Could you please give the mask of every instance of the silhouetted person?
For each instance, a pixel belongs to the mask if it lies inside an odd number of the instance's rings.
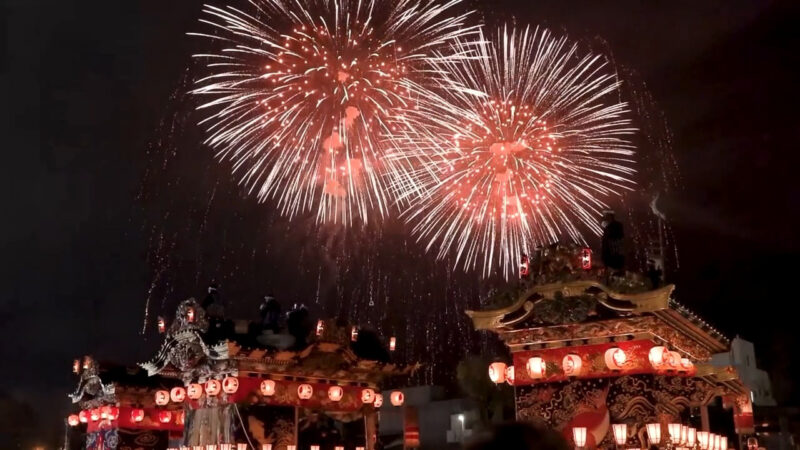
[[[270,330],[277,334],[280,330],[281,308],[280,304],[273,295],[269,294],[264,297],[264,302],[259,306],[259,311],[261,318],[261,323],[264,330]]]
[[[521,422],[496,425],[487,435],[479,437],[465,447],[465,450],[569,450],[569,446],[565,439],[556,431],[537,425]]]
[[[652,284],[652,289],[656,289],[660,287],[662,280],[663,276],[663,272],[654,259],[648,259],[647,264],[647,276]]]
[[[202,307],[205,309],[209,317],[221,319],[224,318],[224,305],[221,299],[218,289],[218,285],[215,283],[211,283],[208,288],[207,292],[208,292],[202,303]]]
[[[624,267],[624,229],[622,223],[616,220],[613,211],[605,211],[603,219],[601,223],[603,229],[601,254],[603,263],[606,267],[615,271],[621,271]]]
[[[300,349],[304,349],[307,345],[307,339],[312,330],[309,312],[303,304],[295,307],[296,308],[287,314],[287,326],[289,334],[295,338],[295,348]]]

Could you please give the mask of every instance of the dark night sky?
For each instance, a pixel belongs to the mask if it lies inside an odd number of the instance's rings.
[[[147,260],[152,234],[144,225],[154,222],[137,198],[152,160],[146,151],[164,129],[158,127],[187,68],[195,43],[184,34],[195,29],[200,1],[7,0],[0,17],[4,22],[2,65],[4,143],[2,164],[5,217],[0,226],[3,259],[0,304],[1,361],[0,390],[20,399],[56,407],[57,414],[42,411],[42,419],[50,423],[66,409],[66,391],[73,387],[68,368],[73,357],[92,352],[130,362],[146,357],[154,344],[139,336],[144,304],[154,268]],[[496,14],[507,13],[522,23],[544,24],[578,39],[605,38],[619,65],[635,71],[646,84],[673,132],[673,149],[681,169],[681,185],[663,204],[677,237],[681,268],[673,277],[679,299],[731,336],[737,334],[754,341],[762,364],[769,369],[781,400],[800,404],[800,385],[791,385],[788,374],[800,369],[794,305],[800,241],[797,237],[799,201],[797,131],[798,8],[796,2],[742,1],[484,1]],[[201,174],[185,173],[180,181],[188,187]],[[207,150],[199,147],[197,159],[210,160]],[[250,272],[239,277],[267,277],[271,274]],[[243,200],[241,207],[264,208]]]

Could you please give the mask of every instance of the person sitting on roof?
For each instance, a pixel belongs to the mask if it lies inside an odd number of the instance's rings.
[[[280,330],[281,310],[281,305],[272,294],[269,294],[264,297],[264,300],[259,307],[259,312],[261,319],[262,330],[271,330],[272,332],[277,334]]]

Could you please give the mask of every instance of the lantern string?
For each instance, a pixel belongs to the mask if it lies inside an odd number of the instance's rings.
[[[254,445],[252,443],[250,439],[249,434],[241,416],[238,407],[238,405],[234,403],[234,409],[239,420],[245,437],[246,438],[251,449],[255,450],[256,449]]]

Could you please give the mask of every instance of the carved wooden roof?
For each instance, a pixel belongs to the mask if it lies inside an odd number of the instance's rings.
[[[715,353],[726,351],[730,341],[686,308],[670,298],[675,285],[668,285],[655,290],[634,292],[621,292],[614,290],[595,280],[575,280],[565,282],[536,285],[521,291],[516,301],[506,307],[480,311],[466,311],[476,329],[496,332],[513,351],[551,346],[578,345],[584,343],[609,341],[619,339],[647,338],[675,349],[695,361],[706,361]]]

